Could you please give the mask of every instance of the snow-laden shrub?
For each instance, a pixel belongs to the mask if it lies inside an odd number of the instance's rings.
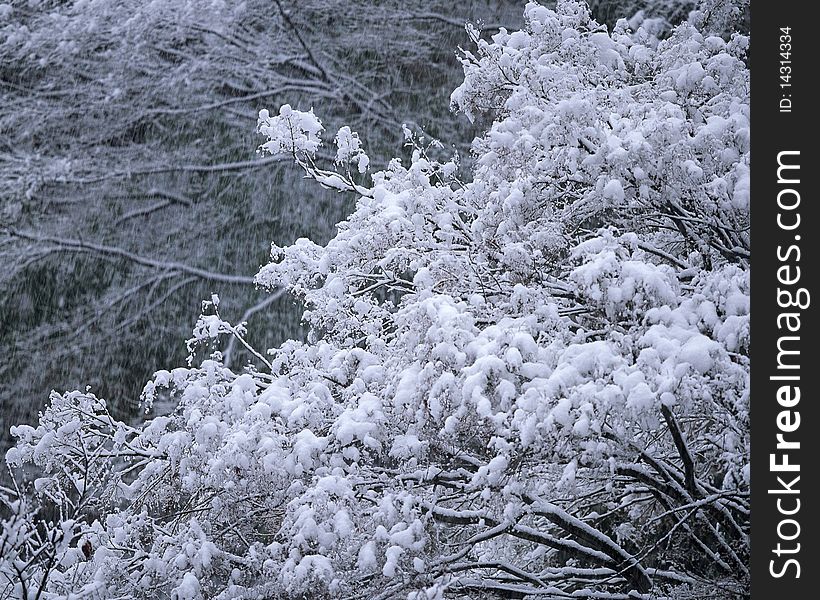
[[[620,21],[611,33],[592,20],[584,4],[563,0],[553,9],[528,3],[525,29],[484,38],[469,28],[476,49],[463,54],[465,81],[453,94],[453,106],[469,116],[490,115],[494,122],[476,142],[471,182],[457,179],[457,160],[443,158],[443,149],[406,130],[412,156],[368,177],[369,162],[356,133],[345,127],[336,136],[336,167],[316,164],[322,126],[314,114],[290,108],[260,114],[261,151],[287,154],[319,184],[358,196],[356,208],[325,247],[306,240],[272,251],[272,261],[256,275],[260,287],[287,289],[305,304],[311,339],[262,352],[242,374],[225,368],[218,352],[191,366],[158,373],[144,391],[146,406],[163,395],[176,399],[176,410],[134,429],[110,419],[104,402],[87,393],[56,394],[37,427],[17,427],[18,444],[6,458],[18,471],[19,491],[7,490],[3,563],[8,595],[21,596],[38,587],[51,599],[76,594],[139,598],[445,598],[511,597],[649,599],[713,588],[741,595],[748,584],[749,395],[748,72],[742,58],[748,40],[737,35],[727,42],[684,23],[664,39]],[[245,344],[244,329],[222,320],[215,297],[204,309],[190,346],[194,353],[215,336],[232,335]],[[22,524],[30,512],[39,512],[37,525]],[[37,479],[22,476],[26,466],[37,468]]]

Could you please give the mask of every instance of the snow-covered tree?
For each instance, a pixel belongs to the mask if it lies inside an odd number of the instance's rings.
[[[451,96],[454,109],[491,125],[474,143],[470,180],[459,178],[458,161],[439,144],[405,127],[410,161],[394,160],[376,173],[357,133],[344,126],[336,132],[328,159],[320,151],[330,139],[317,115],[288,106],[258,114],[262,155],[289,158],[322,187],[356,196],[356,207],[325,246],[305,239],[272,248],[271,261],[255,277],[261,287],[287,290],[303,303],[311,336],[265,352],[252,348],[244,325],[224,320],[217,295],[206,301],[190,342],[190,366],[157,373],[143,393],[144,407],[171,397],[177,409],[135,428],[118,422],[91,392],[54,394],[37,427],[15,427],[18,444],[6,456],[17,475],[17,489],[6,490],[5,560],[0,565],[10,597],[38,588],[42,598],[89,595],[136,598],[583,598],[607,600],[702,597],[741,598],[748,590],[749,516],[749,85],[746,36],[720,37],[687,22],[661,36],[619,20],[611,32],[594,21],[583,3],[561,0],[554,9],[528,3],[523,30],[486,37],[468,27],[474,46],[463,54],[464,81]],[[224,335],[245,346],[253,361],[242,371],[227,368],[211,344]],[[41,526],[20,526],[36,510]]]
[[[283,294],[275,297],[254,290],[252,276],[266,259],[267,244],[272,237],[289,244],[302,235],[325,242],[351,207],[333,194],[305,188],[299,173],[277,158],[254,161],[254,118],[262,106],[288,104],[316,108],[328,122],[359,129],[374,159],[388,160],[401,140],[400,124],[411,121],[465,149],[474,135],[448,113],[448,94],[461,78],[453,48],[462,40],[464,19],[481,19],[489,26],[521,20],[518,6],[483,0],[455,3],[438,0],[328,0],[223,2],[208,0],[0,0],[0,307],[0,405],[0,450],[5,451],[12,419],[34,419],[43,402],[19,401],[22,396],[46,399],[49,390],[88,386],[114,400],[111,407],[121,418],[135,407],[117,405],[117,399],[134,398],[155,369],[185,360],[184,340],[201,299],[218,290],[226,315],[254,323],[250,339],[265,347],[305,333],[299,327],[301,309]],[[243,354],[225,350],[225,364],[242,364]],[[382,41],[389,35],[389,52]]]

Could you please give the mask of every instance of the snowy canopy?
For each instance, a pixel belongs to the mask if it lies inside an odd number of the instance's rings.
[[[493,122],[474,143],[475,165],[466,181],[441,145],[409,133],[409,162],[396,159],[374,175],[357,134],[345,127],[335,136],[336,167],[315,164],[323,127],[315,115],[288,107],[260,113],[261,152],[289,155],[313,180],[359,197],[354,210],[324,247],[304,238],[287,247],[273,246],[272,259],[255,277],[261,287],[287,290],[304,304],[310,339],[255,353],[257,361],[241,374],[226,368],[206,346],[226,333],[244,341],[243,329],[222,320],[216,300],[207,304],[189,347],[206,357],[192,366],[159,372],[143,393],[146,405],[170,393],[178,408],[135,429],[109,418],[103,401],[83,392],[55,394],[38,427],[20,426],[7,460],[16,467],[34,463],[45,473],[35,483],[37,497],[62,509],[45,598],[98,589],[112,597],[239,598],[587,598],[619,600],[742,593],[748,584],[749,466],[749,80],[742,35],[724,41],[685,22],[663,39],[621,20],[611,33],[593,21],[585,5],[563,0],[553,9],[528,3],[524,30],[486,37],[468,27],[474,48],[461,56],[466,79],[452,95],[453,107],[469,117]],[[13,556],[0,569],[15,578]],[[19,536],[34,535],[18,522]]]

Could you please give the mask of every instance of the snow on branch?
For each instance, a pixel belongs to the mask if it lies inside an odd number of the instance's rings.
[[[16,554],[0,566],[17,595],[38,584],[54,597],[101,588],[119,597],[410,598],[502,597],[615,600],[743,597],[749,586],[749,403],[750,337],[748,72],[743,35],[724,40],[687,23],[661,33],[650,23],[619,21],[611,31],[593,20],[586,3],[562,0],[552,8],[529,2],[521,31],[500,30],[489,39],[470,29],[473,47],[461,55],[465,81],[451,96],[455,108],[487,126],[474,142],[469,175],[444,145],[405,128],[407,155],[372,173],[358,134],[344,126],[335,134],[336,157],[319,157],[324,127],[315,114],[287,106],[259,113],[260,153],[292,160],[310,180],[356,197],[350,213],[325,244],[303,238],[283,247],[275,243],[254,281],[275,294],[248,309],[238,325],[222,319],[216,295],[206,302],[190,339],[190,364],[156,372],[142,394],[149,418],[139,425],[120,424],[91,393],[54,394],[36,426],[14,427],[17,443],[7,456],[21,489],[3,492],[13,510],[5,523]],[[301,304],[308,337],[259,351],[244,321],[286,292]],[[249,283],[247,279],[143,257],[116,247],[10,230],[33,244],[122,258],[167,273],[225,283]],[[22,519],[31,513],[60,515],[42,530],[52,537],[37,540]],[[321,75],[320,55],[304,39],[296,56]],[[225,365],[240,346],[251,360],[240,368]],[[297,29],[284,3],[278,10],[284,29]],[[232,339],[224,356],[217,345],[224,335]]]

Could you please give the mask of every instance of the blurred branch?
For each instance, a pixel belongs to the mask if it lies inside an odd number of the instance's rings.
[[[255,280],[251,277],[219,273],[173,261],[165,261],[138,255],[118,247],[96,244],[80,240],[66,239],[48,236],[42,236],[9,228],[5,230],[12,236],[30,241],[55,245],[67,251],[90,251],[104,255],[119,257],[138,264],[168,271],[177,271],[198,277],[206,280],[234,284],[253,284]]]

